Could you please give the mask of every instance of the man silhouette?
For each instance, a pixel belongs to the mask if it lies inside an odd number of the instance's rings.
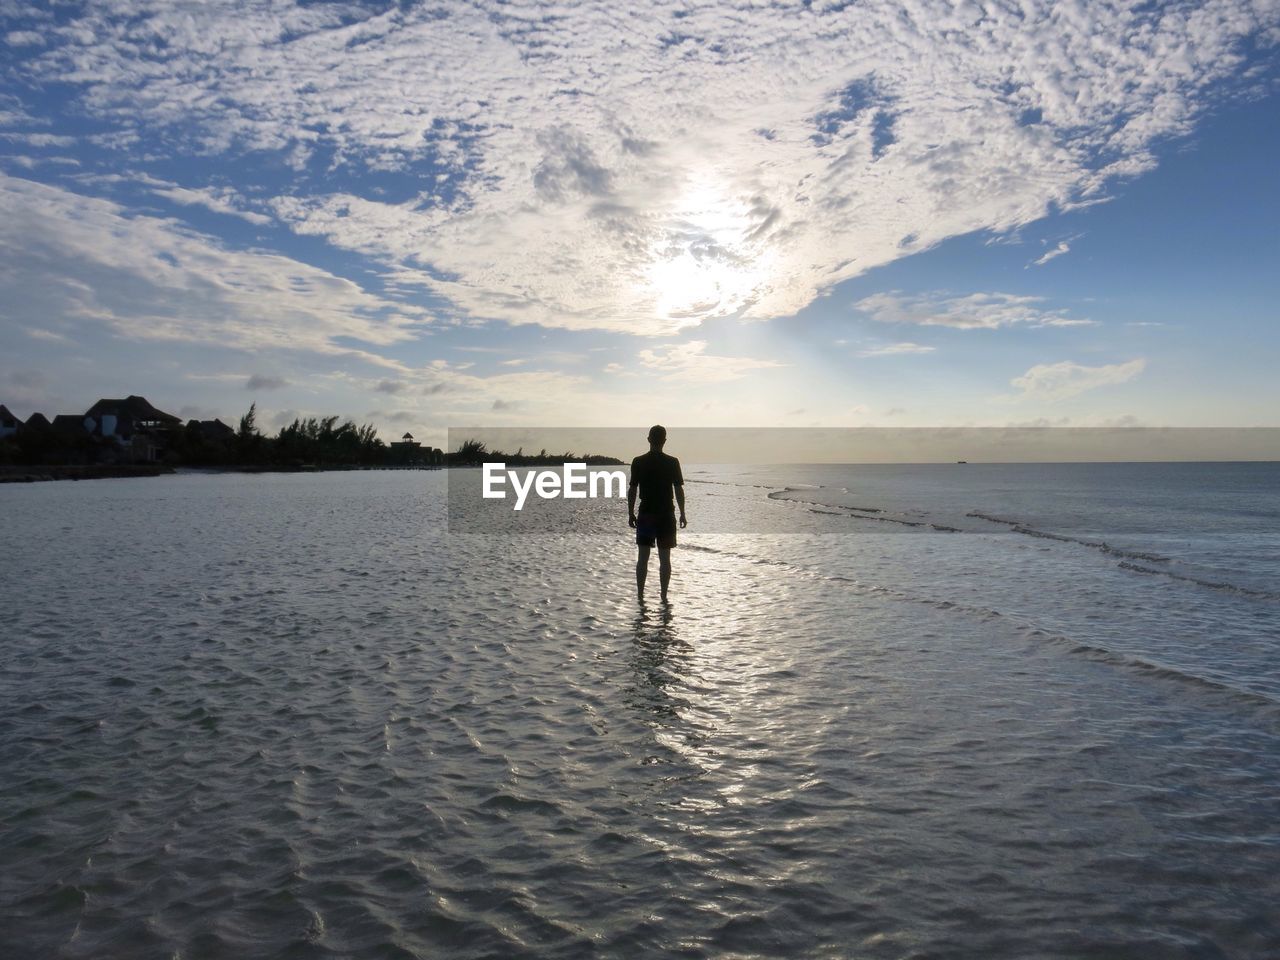
[[[665,427],[655,424],[648,433],[649,451],[632,461],[628,494],[629,526],[636,529],[636,540],[639,550],[636,571],[638,597],[643,600],[650,550],[656,543],[659,553],[661,600],[666,603],[671,570],[670,553],[676,544],[676,516],[672,497],[679,507],[679,528],[687,526],[682,472],[678,459],[662,452],[667,437]],[[639,496],[639,513],[636,509],[637,492]]]

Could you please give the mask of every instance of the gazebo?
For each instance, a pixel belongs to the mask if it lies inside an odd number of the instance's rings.
[[[401,440],[392,442],[389,446],[395,461],[404,464],[411,464],[416,463],[420,460],[422,452],[421,445],[414,440],[411,433],[406,432]]]

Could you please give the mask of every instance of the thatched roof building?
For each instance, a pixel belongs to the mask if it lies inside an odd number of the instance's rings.
[[[180,418],[157,409],[141,396],[131,395],[123,399],[99,399],[85,414],[85,418],[91,418],[99,424],[103,422],[104,417],[114,417],[118,432],[130,431],[142,428],[180,427],[182,423]]]
[[[23,425],[22,421],[18,418],[4,405],[0,403],[0,437],[11,436],[15,434],[21,429]]]
[[[215,441],[230,441],[236,437],[236,430],[219,419],[209,420],[197,420],[193,419],[187,422],[186,429],[189,434],[193,434],[204,440]]]

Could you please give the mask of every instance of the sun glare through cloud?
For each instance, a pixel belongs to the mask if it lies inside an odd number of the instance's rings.
[[[6,323],[26,365],[46,366],[71,344],[94,342],[119,365],[132,362],[125,344],[152,346],[157,379],[179,353],[199,377],[242,376],[265,346],[292,386],[273,394],[292,409],[328,392],[421,427],[496,407],[531,418],[601,408],[597,401],[658,374],[644,359],[682,339],[736,369],[792,354],[800,317],[810,357],[838,356],[854,366],[894,354],[900,374],[889,383],[788,359],[796,377],[771,386],[809,394],[787,407],[837,418],[856,408],[975,419],[1008,414],[987,402],[1020,373],[1041,365],[1150,362],[1124,389],[1150,411],[1167,362],[1180,309],[1217,317],[1223,291],[1175,292],[1169,278],[1134,274],[1147,261],[1185,278],[1206,254],[1248,265],[1261,228],[1227,228],[1221,205],[1181,224],[1179,203],[1141,207],[1142,183],[1165,175],[1164,197],[1196,197],[1223,180],[1212,165],[1267,153],[1230,144],[1273,135],[1260,119],[1274,102],[1277,7],[1268,0],[1210,0],[1204,3],[888,3],[767,5],[641,3],[622,22],[614,5],[282,3],[218,0],[191,6],[102,0],[96,3],[0,6],[7,69],[0,90],[0,194],[14,215],[0,220],[0,246],[16,269],[0,275]],[[1274,204],[1274,179],[1257,170],[1229,175],[1242,199],[1234,213],[1263,219]],[[1260,273],[1243,270],[1230,283],[1253,288],[1235,304],[1268,302]],[[877,326],[897,323],[913,350],[886,354]],[[391,372],[408,385],[392,410],[372,385]],[[696,409],[743,411],[742,398],[702,393]],[[914,383],[950,383],[948,401],[920,400]],[[1228,316],[1242,331],[1262,321],[1251,306]],[[467,373],[442,390],[433,362]],[[1128,283],[1140,287],[1139,300],[1115,296]],[[1189,402],[1175,416],[1201,416]]]
[[[680,326],[695,326],[705,319],[728,316],[748,308],[773,281],[771,271],[776,261],[769,250],[752,239],[752,232],[758,229],[749,200],[734,195],[722,184],[709,177],[693,178],[677,201],[660,231],[661,237],[650,247],[641,292],[652,301],[656,321],[678,321]]]
[[[417,959],[673,957],[1276,960],[1280,955],[1280,376],[1280,0],[0,0],[0,564],[7,587],[0,638],[0,957],[400,957]]]

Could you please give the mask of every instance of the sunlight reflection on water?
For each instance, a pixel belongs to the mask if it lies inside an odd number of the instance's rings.
[[[1277,721],[1259,665],[1274,653],[1274,623],[1262,602],[1135,576],[1089,548],[1006,536],[717,537],[696,526],[681,535],[670,606],[635,604],[629,534],[498,537],[444,535],[440,474],[361,474],[272,477],[179,477],[5,490],[14,536],[9,579],[30,591],[5,626],[0,751],[7,791],[0,801],[0,944],[8,955],[96,956],[128,951],[217,955],[609,956],[624,953],[802,956],[1074,956],[1084,954],[1263,957],[1276,938]],[[734,497],[734,509],[783,510],[757,490]]]

